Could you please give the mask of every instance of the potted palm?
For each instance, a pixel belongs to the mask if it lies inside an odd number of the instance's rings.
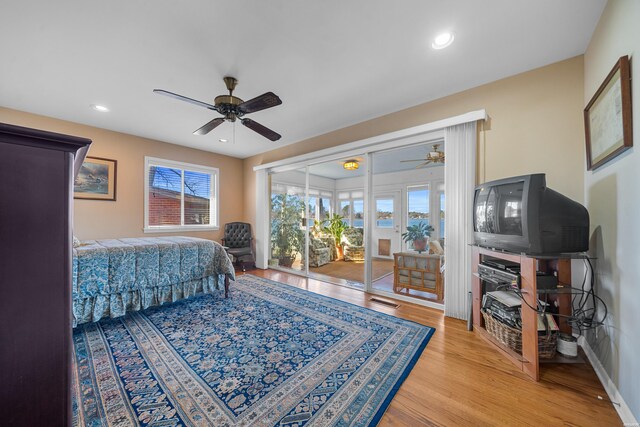
[[[341,259],[343,256],[342,251],[342,247],[340,244],[343,232],[346,228],[344,221],[344,217],[335,213],[325,221],[326,225],[323,230],[326,233],[330,234],[334,238],[337,254],[337,259]]]
[[[406,232],[402,234],[403,241],[407,243],[412,243],[414,249],[420,253],[425,250],[431,233],[434,230],[432,226],[427,224],[424,222],[419,222],[412,225],[407,226]]]
[[[302,222],[304,208],[304,204],[300,198],[296,196],[287,194],[277,194],[272,196],[271,237],[272,253],[272,257],[278,259],[278,265],[286,267],[291,267],[296,257],[303,247],[305,240],[305,233],[301,226]]]

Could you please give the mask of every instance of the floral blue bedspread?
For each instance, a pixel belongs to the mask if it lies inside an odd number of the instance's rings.
[[[131,238],[84,241],[82,245],[73,249],[73,273],[72,292],[74,325],[99,320],[106,317],[119,317],[130,311],[134,311],[186,298],[202,292],[208,293],[224,288],[225,275],[235,280],[234,268],[224,248],[214,241],[188,237],[162,237],[158,238]]]

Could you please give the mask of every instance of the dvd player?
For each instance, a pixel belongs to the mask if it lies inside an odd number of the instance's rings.
[[[515,262],[505,260],[497,259],[486,259],[482,261],[482,264],[488,266],[501,270],[516,274],[520,274],[520,264]]]
[[[493,266],[496,264],[483,262],[483,263],[478,264],[478,275],[481,280],[498,285],[502,285],[507,284],[516,289],[520,289],[520,275],[514,272],[511,268],[507,269],[503,269]]]

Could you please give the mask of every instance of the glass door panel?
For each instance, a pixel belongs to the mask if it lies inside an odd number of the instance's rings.
[[[310,201],[313,196],[317,197],[310,206],[314,205],[314,209],[310,209],[310,218],[315,220],[309,236],[309,276],[325,281],[364,289],[364,231],[365,209],[364,201],[365,165],[364,156],[348,159],[329,161],[309,166],[309,183]],[[358,168],[346,170],[344,165],[347,160],[356,160]]]
[[[417,226],[419,225],[430,226],[430,197],[429,184],[416,186],[411,186],[407,188],[407,226]],[[406,248],[409,250],[414,250],[413,242],[406,242]]]
[[[381,197],[377,196],[375,199],[376,207],[376,220],[375,227],[382,229],[393,228],[394,222],[394,213],[395,209],[394,204],[394,199],[391,197]]]
[[[372,256],[378,259],[393,259],[393,252],[399,252],[401,247],[400,230],[401,225],[400,210],[401,191],[397,191],[386,194],[374,194],[375,207],[375,217],[372,230]]]
[[[270,251],[269,266],[272,267],[301,272],[305,270],[307,246],[306,241],[306,215],[307,209],[305,193],[306,181],[306,170],[289,171],[271,174],[270,221]]]
[[[436,296],[432,291],[437,290],[435,278],[441,262],[437,255],[427,260],[428,255],[426,250],[419,254],[415,249],[412,241],[405,242],[401,236],[409,227],[421,225],[434,227],[429,239],[438,239],[444,227],[444,179],[444,163],[429,160],[429,154],[433,149],[433,143],[426,143],[417,145],[373,153],[372,178],[374,200],[372,201],[371,212],[375,216],[372,226],[372,269],[371,274],[373,291],[424,299],[436,300]],[[394,273],[396,257],[400,260],[397,279]],[[411,264],[418,258],[417,264]]]

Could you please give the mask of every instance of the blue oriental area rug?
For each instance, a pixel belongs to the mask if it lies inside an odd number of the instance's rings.
[[[375,426],[433,334],[434,329],[289,286],[253,276],[243,275],[233,285],[229,299],[217,294],[208,294],[117,318],[82,325],[74,330],[74,357],[73,400],[74,426],[210,426],[219,427],[246,426]]]

